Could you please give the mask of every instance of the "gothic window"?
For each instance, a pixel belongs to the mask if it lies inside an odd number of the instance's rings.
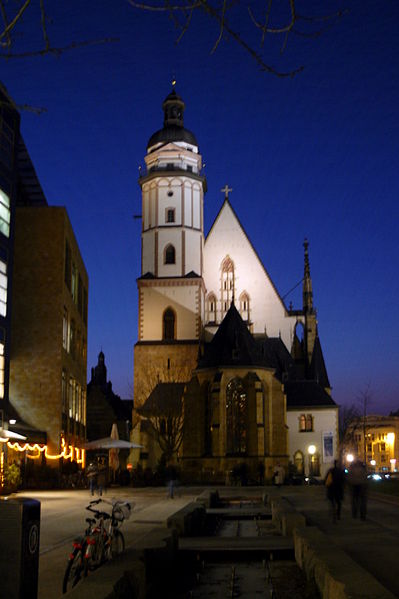
[[[313,430],[313,416],[310,414],[301,414],[299,418],[299,431],[302,432],[312,432]]]
[[[223,312],[227,312],[234,297],[234,264],[230,257],[226,256],[222,263],[221,268],[221,304]]]
[[[245,321],[249,321],[249,317],[250,313],[249,308],[249,297],[247,293],[243,292],[240,296],[239,300],[240,306],[240,314],[243,320]]]
[[[164,263],[167,264],[175,264],[175,249],[173,245],[169,244],[165,249],[164,256]]]
[[[240,379],[235,378],[228,383],[226,391],[226,450],[227,454],[242,455],[246,453],[247,449],[247,398],[245,390]]]
[[[163,340],[171,340],[175,339],[175,313],[171,308],[167,308],[163,315]]]
[[[208,296],[207,306],[208,314],[208,322],[216,322],[216,297],[213,293]]]
[[[167,208],[166,211],[166,222],[169,223],[174,223],[175,221],[175,209],[173,208]]]

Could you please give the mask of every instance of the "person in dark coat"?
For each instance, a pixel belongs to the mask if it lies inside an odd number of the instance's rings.
[[[90,492],[92,496],[94,495],[94,491],[97,487],[98,468],[97,467],[94,463],[90,463],[88,469],[87,467],[86,476],[87,477],[89,484]]]
[[[362,520],[366,520],[367,504],[367,474],[366,467],[359,458],[350,465],[348,473],[348,483],[350,484],[352,493],[352,515],[355,519],[360,511],[360,517]]]
[[[343,469],[338,464],[337,460],[335,460],[334,465],[327,473],[325,480],[327,499],[330,501],[331,505],[332,516],[333,522],[340,520],[342,503],[344,495],[344,490],[345,478]]]

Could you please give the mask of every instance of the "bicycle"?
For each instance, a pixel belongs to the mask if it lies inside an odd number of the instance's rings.
[[[106,561],[111,559],[123,552],[125,547],[125,542],[123,534],[119,529],[124,520],[130,518],[131,506],[128,502],[114,501],[110,502],[103,499],[98,499],[90,502],[86,509],[94,514],[94,518],[85,518],[88,525],[84,535],[77,538],[73,541],[73,550],[69,558],[63,581],[63,593],[67,592],[77,584],[82,577],[86,577],[89,571],[95,570]],[[95,509],[93,506],[102,502],[112,506],[111,513]],[[106,520],[110,521],[106,527],[105,523]]]

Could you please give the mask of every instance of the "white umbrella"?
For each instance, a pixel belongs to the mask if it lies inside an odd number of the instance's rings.
[[[107,437],[88,442],[82,446],[85,450],[104,449],[110,449],[114,448],[119,449],[123,449],[142,448],[143,446],[138,444],[118,439],[112,439],[111,437]]]
[[[119,452],[119,448],[115,447],[111,447],[109,450],[109,466],[113,471],[115,477],[115,473],[119,466],[119,458],[118,456]],[[119,441],[119,435],[116,423],[113,423],[112,427],[111,432],[110,438],[115,441]]]
[[[12,431],[8,429],[4,429],[0,427],[0,442],[6,442],[10,440],[10,439],[21,440],[26,440],[27,437],[20,434]]]

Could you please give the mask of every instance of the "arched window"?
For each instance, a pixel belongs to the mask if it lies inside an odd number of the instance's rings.
[[[175,339],[175,313],[171,308],[167,308],[163,315],[163,340],[171,340]]]
[[[235,283],[234,278],[234,264],[230,257],[226,256],[222,263],[221,268],[221,299],[222,313],[226,313],[229,308],[232,301],[234,297],[234,287]]]
[[[212,292],[208,297],[207,303],[208,321],[209,322],[216,322],[216,297]]]
[[[239,300],[240,308],[240,314],[243,320],[245,321],[249,321],[250,312],[249,309],[249,297],[247,293],[243,292],[240,296]]]
[[[164,263],[167,264],[175,264],[175,249],[173,245],[169,244],[165,249],[164,256]]]
[[[302,452],[298,450],[294,455],[294,466],[295,464],[297,474],[302,475],[304,472],[304,457]]]
[[[245,454],[247,450],[247,395],[240,379],[234,378],[228,384],[226,390],[226,453],[236,455]]]
[[[299,431],[301,432],[305,432],[306,430],[306,416],[305,414],[301,414],[299,418]]]

